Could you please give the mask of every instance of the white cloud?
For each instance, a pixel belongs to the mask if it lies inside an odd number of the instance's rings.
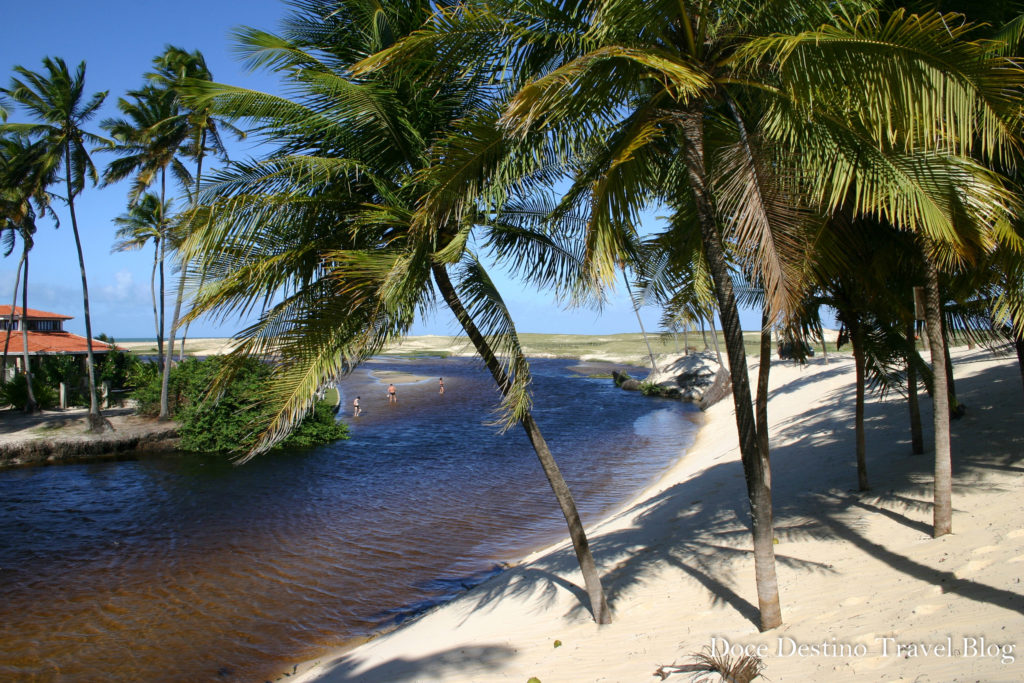
[[[150,300],[148,284],[140,285],[135,282],[133,272],[126,270],[122,270],[113,274],[114,282],[101,285],[98,294],[98,303],[108,305],[144,305]]]

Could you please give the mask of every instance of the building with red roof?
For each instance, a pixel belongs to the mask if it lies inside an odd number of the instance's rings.
[[[72,334],[63,330],[63,322],[73,318],[69,316],[28,308],[24,317],[20,307],[12,307],[8,305],[0,305],[0,354],[7,337],[7,330],[11,330],[10,342],[7,351],[9,359],[14,359],[19,369],[23,353],[22,324],[28,332],[28,353],[30,358],[51,355],[69,355],[85,357],[87,353],[87,341],[85,337]],[[94,339],[92,345],[94,354],[104,354],[114,348],[111,344]]]

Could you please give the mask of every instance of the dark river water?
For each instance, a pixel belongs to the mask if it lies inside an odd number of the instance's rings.
[[[93,681],[258,681],[275,679],[299,662],[371,633],[452,596],[529,551],[566,535],[564,520],[521,427],[502,435],[491,424],[499,397],[483,367],[467,359],[374,360],[342,382],[344,418],[351,426],[351,440],[300,452],[276,452],[235,467],[221,458],[157,453],[135,460],[0,471],[0,680]],[[690,406],[616,390],[609,379],[591,379],[571,371],[572,361],[535,360],[533,366],[536,417],[576,497],[585,523],[591,523],[629,500],[678,458],[692,441],[700,417]],[[422,382],[397,383],[398,405],[388,405],[384,389],[396,370],[422,377]],[[353,420],[349,405],[359,394],[364,414]],[[445,377],[446,394],[437,394],[440,376]]]

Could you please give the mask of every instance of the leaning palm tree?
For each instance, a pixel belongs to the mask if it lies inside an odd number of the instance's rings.
[[[954,16],[864,13],[874,3],[774,2],[759,5],[739,0],[722,3],[621,0],[577,4],[492,0],[460,6],[377,62],[396,61],[419,50],[449,61],[456,73],[466,55],[485,52],[479,63],[505,60],[507,71],[526,70],[535,76],[513,98],[501,121],[518,135],[545,134],[561,148],[582,151],[575,184],[564,202],[588,212],[587,263],[594,280],[608,283],[625,240],[619,234],[654,199],[676,209],[690,204],[712,277],[726,339],[741,452],[751,506],[761,626],[768,629],[782,623],[775,577],[768,457],[759,452],[738,314],[724,244],[734,243],[742,268],[762,283],[772,312],[785,317],[800,301],[807,236],[804,205],[827,217],[851,200],[853,215],[883,214],[901,229],[917,230],[942,243],[955,242],[955,215],[984,223],[1007,201],[996,179],[966,156],[976,142],[986,154],[1005,154],[1014,140],[1021,71],[1012,61],[993,55],[986,44],[966,41],[968,28]],[[952,175],[968,178],[973,200],[953,207],[947,195]],[[923,153],[955,157],[937,178],[917,163]]]
[[[7,123],[0,128],[24,134],[32,139],[45,141],[47,148],[46,168],[63,175],[65,194],[64,199],[68,205],[81,274],[87,350],[87,362],[90,401],[89,418],[90,431],[102,431],[111,427],[101,414],[97,398],[95,368],[87,276],[79,228],[75,210],[75,198],[83,191],[87,178],[97,183],[98,175],[86,145],[105,144],[105,140],[83,129],[84,124],[95,115],[106,96],[106,92],[96,93],[84,100],[85,62],[80,63],[72,75],[63,59],[46,57],[43,61],[44,75],[19,66],[15,67],[16,75],[8,88],[1,91],[34,119],[35,123],[17,124]]]
[[[242,310],[260,310],[260,321],[240,333],[236,356],[272,352],[280,359],[267,398],[278,409],[256,452],[281,438],[310,406],[316,388],[408,332],[417,312],[429,308],[438,294],[468,336],[501,391],[504,428],[521,425],[528,436],[565,517],[596,621],[607,624],[611,617],[575,502],[531,413],[529,367],[507,308],[476,253],[484,248],[539,285],[568,287],[579,256],[535,223],[547,213],[531,209],[529,190],[544,178],[543,161],[529,162],[505,153],[497,121],[496,91],[486,78],[472,74],[457,78],[436,78],[423,63],[353,77],[351,65],[417,29],[430,17],[434,3],[346,1],[298,3],[282,37],[249,28],[239,33],[241,48],[252,65],[271,65],[285,77],[293,97],[286,99],[226,86],[191,82],[191,105],[222,115],[250,119],[277,147],[266,159],[234,166],[210,178],[201,208],[189,217],[182,259],[204,283],[186,320],[205,313],[229,315]],[[471,200],[438,210],[436,202],[453,188],[472,188]],[[469,165],[437,163],[472,148],[482,150]],[[481,184],[480,164],[500,168]]]

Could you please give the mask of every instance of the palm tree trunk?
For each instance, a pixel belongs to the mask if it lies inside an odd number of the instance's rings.
[[[912,319],[906,326],[906,358],[907,368],[908,402],[910,414],[910,421],[912,440],[912,454],[924,454],[923,434],[918,396],[918,380],[916,363],[914,362],[916,354],[915,331],[915,324]]]
[[[162,368],[164,364],[164,348],[165,330],[167,330],[167,287],[164,274],[164,265],[167,261],[167,216],[163,213],[167,208],[166,200],[167,178],[167,167],[165,166],[161,171],[160,200],[160,249],[160,322],[157,334],[157,357]]]
[[[151,295],[153,306],[155,331],[157,340],[158,350],[158,358],[162,361],[162,343],[159,314],[158,313],[158,306],[156,282],[156,276],[159,264],[160,256],[159,246],[159,237],[158,242],[155,246],[153,267],[151,273]]]
[[[720,350],[717,332],[713,319],[715,313],[712,313],[708,319],[713,343],[719,365],[723,365],[722,356]],[[742,341],[742,332],[740,332],[741,338]],[[730,289],[731,291],[731,284]]]
[[[702,108],[694,107],[683,112],[682,132],[686,143],[684,151],[688,178],[695,200],[703,245],[709,264],[721,316],[729,361],[738,434],[751,512],[755,567],[761,631],[781,626],[782,621],[775,565],[770,472],[768,453],[761,453],[757,439],[743,339],[738,310],[723,246],[717,227],[717,221],[704,164],[703,133],[704,129]]]
[[[949,403],[952,418],[960,418],[963,414],[963,408],[959,403],[957,399],[953,369],[949,347],[947,329],[943,322],[942,329],[942,338],[944,350],[945,362],[947,378],[947,387],[949,394]]]
[[[707,337],[705,329],[705,322],[703,317],[700,317],[700,326],[702,337],[704,344],[704,349],[706,352],[709,348]]]
[[[14,312],[17,306],[17,297],[21,278],[22,270],[27,254],[23,251],[20,257],[16,271],[16,275],[14,283],[11,309],[11,313],[6,332],[2,360],[0,360],[0,385],[6,381],[6,371],[9,346],[15,320],[14,316]]]
[[[856,460],[857,464],[858,486],[860,491],[865,491],[869,489],[866,465],[866,450],[864,417],[865,409],[865,365],[864,332],[860,319],[855,319],[850,327],[850,338],[855,364],[856,399],[855,406]]]
[[[190,324],[190,322],[187,322],[182,336],[181,343],[179,349],[179,362],[184,359],[186,342],[188,335]]]
[[[756,411],[758,442],[763,458],[767,463],[769,455],[769,435],[767,402],[768,404],[768,389],[771,361],[771,336],[770,321],[767,298],[763,304],[761,326],[759,369],[756,396]]]
[[[622,272],[628,295],[631,301],[632,306],[640,328],[641,334],[647,348],[653,373],[656,375],[659,371],[656,364],[652,349],[649,342],[639,311],[639,307],[633,297],[631,288],[625,270],[625,266],[623,266]]]
[[[937,268],[932,256],[925,247],[925,259],[927,277],[926,298],[926,327],[930,345],[934,388],[932,392],[935,448],[933,523],[933,537],[939,537],[952,532],[952,505],[951,501],[952,479],[949,398],[948,392],[943,389],[947,387],[945,349],[942,334],[941,302]]]
[[[169,384],[169,379],[173,358],[174,337],[179,322],[187,271],[187,263],[183,261],[181,265],[181,274],[177,291],[171,326],[168,333],[167,353],[165,359],[161,387],[161,406],[158,420],[169,420],[170,416],[168,396]],[[198,204],[199,191],[201,180],[203,157],[203,152],[205,148],[206,132],[204,128],[201,136],[198,148],[197,169],[192,205],[193,211]]]
[[[22,274],[24,280],[22,288],[22,326],[23,355],[26,383],[26,401],[25,412],[31,414],[39,413],[39,407],[34,395],[32,384],[32,377],[28,344],[27,296],[29,265],[27,247],[26,243],[23,253],[24,267]]]
[[[1024,336],[1016,335],[1014,339],[1014,344],[1018,359],[1018,363],[1022,380],[1022,385],[1024,385]]]
[[[96,390],[95,365],[93,350],[93,341],[87,279],[84,258],[74,205],[71,181],[70,145],[65,148],[65,172],[67,188],[67,196],[80,269],[82,285],[87,352],[87,363],[90,403],[89,417],[89,432],[101,432],[112,427],[109,422],[103,416],[100,410]]]
[[[826,341],[823,326],[819,331],[819,337],[822,347],[823,358],[825,366],[829,364],[829,360]]]
[[[585,531],[570,491],[531,413],[527,412],[522,419],[522,425],[530,440],[567,523],[571,540],[583,577],[595,621],[600,624],[611,624],[611,616]],[[486,340],[462,305],[444,267],[435,263],[432,267],[433,275],[443,298],[468,336],[503,394],[507,396],[511,383]]]
[[[180,275],[173,312],[172,323],[168,331],[166,350],[162,376],[159,420],[164,421],[171,419],[168,398],[169,386],[169,377],[173,360],[175,333],[179,318],[187,272],[187,264],[181,263],[181,275]]]
[[[160,208],[159,249],[159,279],[160,283],[159,290],[159,318],[157,339],[158,343],[158,359],[162,367],[164,360],[164,345],[166,325],[166,317],[165,313],[166,301],[165,269],[166,257],[166,247],[168,239],[166,217],[164,213],[166,206],[162,188],[162,192]],[[165,177],[166,168],[163,172]]]
[[[160,250],[159,277],[159,304],[160,308],[159,319],[158,350],[159,359],[162,367],[165,356],[166,348],[166,318],[165,314],[166,302],[166,277],[165,273],[166,257],[166,234],[161,240]]]

